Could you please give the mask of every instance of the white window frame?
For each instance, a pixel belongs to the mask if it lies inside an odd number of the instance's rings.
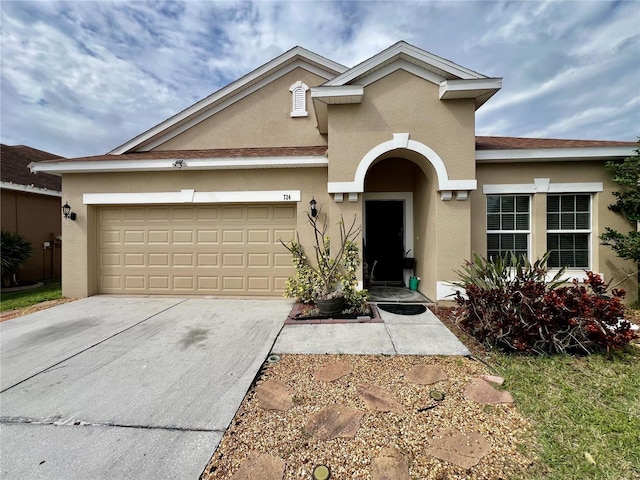
[[[489,259],[489,255],[488,234],[526,234],[527,242],[527,248],[526,258],[531,259],[531,237],[532,209],[532,196],[527,194],[515,193],[505,193],[495,194],[487,194],[485,200],[485,228],[487,237],[486,238],[487,243],[486,248],[486,255]],[[488,199],[490,196],[503,197],[526,197],[528,200],[528,230],[519,230],[515,229],[517,222],[514,221],[514,230],[489,230],[488,225]]]
[[[567,267],[567,272],[581,272],[591,270],[593,265],[593,242],[592,238],[593,228],[593,193],[581,192],[568,192],[564,193],[552,193],[547,195],[547,202],[549,196],[559,196],[557,197],[569,196],[588,195],[589,199],[589,229],[546,229],[546,248],[549,252],[548,239],[548,234],[588,234],[588,239],[587,243],[588,247],[588,265],[584,267],[577,267],[575,266]],[[554,271],[560,270],[563,266],[554,266],[549,268]],[[548,216],[549,212],[547,206],[547,210],[545,213],[545,221],[548,222]],[[560,210],[559,215],[563,214]]]
[[[306,109],[306,93],[309,89],[309,87],[301,81],[298,81],[292,85],[289,90],[292,94],[292,110],[290,116],[293,117],[307,117],[308,113]]]

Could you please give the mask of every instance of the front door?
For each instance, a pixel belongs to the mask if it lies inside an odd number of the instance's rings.
[[[404,235],[404,200],[366,200],[365,205],[365,219],[366,223],[365,238],[365,258],[369,267],[369,271],[376,283],[403,284]]]

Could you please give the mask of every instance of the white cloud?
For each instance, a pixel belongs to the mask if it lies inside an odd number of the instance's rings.
[[[487,75],[504,77],[504,89],[477,112],[477,133],[485,135],[528,135],[634,139],[640,132],[640,28],[640,13],[635,2],[473,2],[324,2],[298,1],[282,2],[121,2],[25,2],[2,2],[2,142],[26,144],[68,156],[100,154],[119,145],[294,46],[299,45],[350,67],[402,39],[433,53]]]

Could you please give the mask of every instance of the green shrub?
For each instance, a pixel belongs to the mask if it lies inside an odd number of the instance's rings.
[[[476,255],[473,262],[468,262],[458,274],[461,281],[454,283],[465,291],[465,297],[457,293],[456,302],[465,309],[458,323],[466,331],[485,345],[507,351],[542,353],[588,353],[622,347],[636,336],[630,329],[630,323],[624,320],[623,290],[613,290],[607,295],[607,287],[599,275],[588,272],[585,284],[574,280],[569,286],[563,281],[564,268],[548,281],[549,272],[546,266],[548,254],[533,264],[521,257],[499,258],[493,261]]]
[[[355,225],[355,219],[348,229],[341,218],[340,225],[340,242],[334,245],[336,254],[332,255],[330,240],[326,233],[327,227],[326,223],[320,224],[317,218],[308,215],[309,222],[314,232],[315,243],[313,247],[315,255],[315,262],[310,262],[299,240],[282,243],[292,255],[292,262],[295,268],[295,274],[286,281],[285,297],[294,298],[305,303],[313,303],[318,299],[345,298],[346,309],[353,312],[364,313],[366,309],[366,302],[368,295],[366,290],[357,290],[357,272],[361,262],[359,247],[355,240],[359,230]]]
[[[3,230],[0,232],[0,256],[2,272],[2,283],[5,287],[16,283],[16,274],[23,264],[32,255],[32,245],[19,234]]]

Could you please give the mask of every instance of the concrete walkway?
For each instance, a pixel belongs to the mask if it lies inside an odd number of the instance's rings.
[[[396,354],[415,355],[470,355],[469,351],[428,308],[424,313],[417,315],[398,315],[381,310],[379,311],[384,323],[365,323],[306,325],[286,325],[280,333],[272,350],[276,354],[383,354],[392,355]]]

